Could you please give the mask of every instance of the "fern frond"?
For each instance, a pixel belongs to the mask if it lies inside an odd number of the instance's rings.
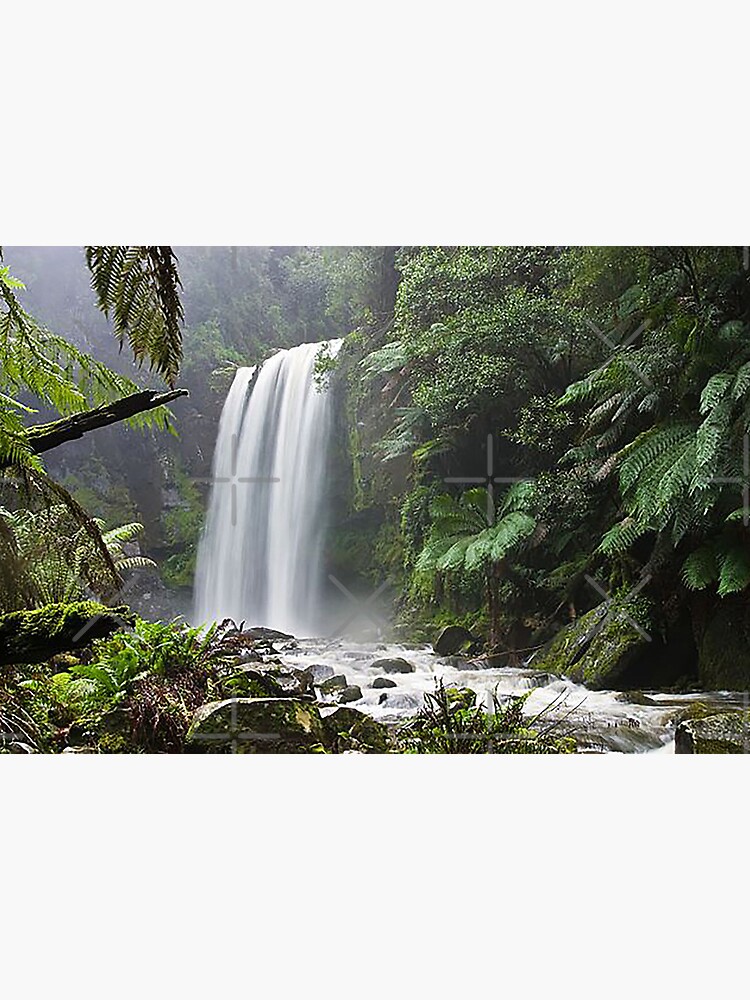
[[[649,525],[640,522],[632,516],[627,516],[608,530],[603,537],[597,551],[609,556],[620,555],[630,550],[637,540],[653,530]]]
[[[718,594],[722,597],[744,590],[750,583],[750,553],[745,545],[735,544],[719,555],[719,565],[720,563]]]
[[[685,586],[692,590],[703,590],[718,579],[719,568],[715,546],[711,544],[705,544],[693,552],[686,558],[682,568],[682,578]]]
[[[724,398],[732,385],[734,377],[731,373],[725,372],[721,372],[712,376],[706,384],[702,392],[700,402],[700,411],[701,415],[705,415],[711,412]]]
[[[181,284],[175,256],[170,246],[110,246],[98,247],[88,246],[86,250],[86,258],[92,277],[91,282],[100,307],[107,317],[113,320],[114,332],[122,344],[127,339],[137,362],[141,364],[146,360],[172,387],[178,373],[182,356],[181,329],[184,317],[180,294]]]

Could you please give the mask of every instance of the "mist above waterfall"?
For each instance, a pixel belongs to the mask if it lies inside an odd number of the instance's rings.
[[[326,526],[326,466],[331,423],[331,399],[326,387],[315,385],[315,360],[324,346],[333,357],[343,342],[337,340],[324,343],[306,344],[274,354],[260,369],[239,368],[222,411],[213,464],[213,479],[207,521],[199,549],[195,590],[195,617],[202,622],[229,618],[300,634],[311,634],[320,625],[322,580],[321,558]]]

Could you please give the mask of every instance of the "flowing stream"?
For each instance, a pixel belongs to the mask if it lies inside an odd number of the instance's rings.
[[[239,368],[224,406],[214,455],[213,480],[206,527],[199,547],[195,592],[195,619],[200,622],[229,618],[299,634],[314,632],[321,610],[321,556],[326,524],[325,491],[327,449],[330,435],[331,403],[328,391],[315,384],[314,365],[322,347],[333,357],[342,345],[339,340],[321,344],[305,344],[275,354],[259,368]]]
[[[446,686],[471,687],[486,704],[491,704],[491,693],[496,692],[500,700],[507,696],[531,693],[526,703],[526,715],[534,716],[543,711],[542,726],[556,724],[558,732],[570,732],[575,735],[580,749],[588,749],[593,752],[650,752],[673,753],[675,726],[691,703],[699,702],[716,707],[717,711],[742,707],[742,695],[728,692],[677,694],[658,692],[623,693],[612,691],[592,691],[567,679],[539,672],[532,665],[518,668],[482,668],[480,662],[451,657],[437,657],[430,647],[414,647],[385,643],[358,643],[340,640],[301,639],[280,650],[283,662],[298,667],[329,667],[333,673],[345,675],[349,684],[360,686],[363,697],[350,705],[384,722],[402,719],[418,711],[422,706],[425,694],[433,691],[439,677]],[[372,688],[372,681],[383,673],[371,665],[379,659],[401,656],[415,666],[414,672],[387,675],[397,686],[388,689]]]

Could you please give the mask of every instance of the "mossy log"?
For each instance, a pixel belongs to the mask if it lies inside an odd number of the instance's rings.
[[[186,389],[177,389],[162,393],[154,390],[146,390],[132,394],[114,402],[58,420],[46,424],[29,427],[27,433],[27,442],[33,452],[39,454],[55,448],[68,441],[79,439],[89,432],[130,418],[139,414],[168,404],[179,398],[190,395]],[[0,459],[0,469],[11,464],[10,458]]]
[[[41,663],[58,654],[86,647],[95,639],[106,637],[125,626],[134,622],[135,617],[126,606],[112,608],[91,601],[66,604],[52,604],[35,610],[14,612],[0,616],[0,665]]]

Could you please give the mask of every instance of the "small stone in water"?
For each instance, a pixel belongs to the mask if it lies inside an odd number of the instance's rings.
[[[415,671],[415,665],[401,657],[394,657],[377,660],[371,664],[371,668],[386,673],[410,673]]]
[[[375,678],[371,685],[372,688],[393,688],[397,686],[396,682],[389,678],[384,677],[380,676]]]
[[[358,685],[348,685],[337,694],[336,699],[338,702],[344,704],[350,702],[361,700],[363,696],[361,689]]]
[[[329,677],[318,684],[319,689],[324,693],[332,693],[347,687],[347,678],[343,674]]]

